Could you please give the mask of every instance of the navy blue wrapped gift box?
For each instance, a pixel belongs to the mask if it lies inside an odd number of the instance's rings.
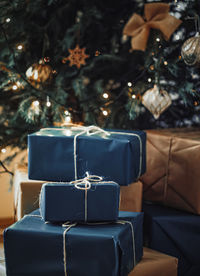
[[[78,224],[68,229],[56,224],[47,224],[38,216],[39,212],[36,209],[30,216],[28,215],[8,228],[4,232],[4,244],[7,276],[67,276],[127,276],[129,272],[133,269],[135,258],[135,263],[141,260],[143,252],[142,228],[143,222],[143,213],[119,212],[119,221],[114,223],[100,224]]]
[[[145,203],[143,207],[144,213],[144,234],[147,240],[147,246],[153,249],[167,254],[178,258],[178,276],[200,276],[200,253],[199,255],[200,247],[200,216],[188,213],[157,205],[149,204]]]
[[[49,181],[58,181],[69,182],[73,180],[85,177],[85,173],[101,176],[103,177],[105,181],[112,181],[116,182],[120,185],[128,185],[138,179],[146,170],[146,133],[142,131],[123,132],[115,131],[105,131],[92,135],[78,131],[73,128],[47,128],[39,131],[28,136],[28,146],[29,150],[28,171],[30,179]]]
[[[105,182],[100,182],[95,183],[79,184],[83,182],[75,184],[69,183],[47,183],[43,184],[41,191],[40,200],[40,208],[42,216],[45,221],[54,222],[68,221],[77,222],[108,221],[114,221],[118,219],[119,203],[120,191],[120,187],[117,183],[113,182]],[[86,185],[91,185],[89,187]]]

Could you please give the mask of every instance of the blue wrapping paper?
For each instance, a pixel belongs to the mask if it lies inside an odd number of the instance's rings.
[[[127,185],[137,180],[146,170],[146,133],[142,131],[133,131],[128,133],[116,132],[110,132],[109,137],[102,134],[89,135],[83,134],[76,138],[76,162],[74,162],[74,137],[81,132],[68,128],[49,128],[47,129],[43,129],[28,136],[28,146],[29,150],[28,171],[30,179],[49,181],[59,181],[68,182],[76,179],[75,174],[75,163],[77,168],[77,179],[84,178],[87,171],[91,174],[104,177],[104,181],[112,181],[116,182],[120,185]]]
[[[129,223],[122,224],[120,223],[112,223],[108,224],[103,224],[89,225],[79,224],[71,228],[66,234],[66,254],[67,276],[127,276],[129,272],[133,269],[133,262],[134,258],[133,254],[132,237],[132,232]],[[43,220],[39,217],[25,216],[22,220],[7,228],[4,233],[4,247],[5,251],[7,276],[60,276],[64,276],[63,243],[63,233],[65,229],[62,226],[54,224],[45,224]],[[142,235],[143,213],[119,212],[119,220],[131,222],[134,230],[135,244],[135,255],[136,263],[140,261],[143,253],[142,244]],[[40,213],[36,211],[31,214],[36,215]]]
[[[200,216],[196,215],[190,214],[186,212],[174,210],[174,209],[151,204],[144,204],[143,208],[144,212],[144,231],[147,242],[147,246],[151,248],[167,254],[178,258],[178,276],[200,276],[200,257],[199,253],[200,243]]]
[[[85,188],[85,184],[80,184],[76,188],[75,184],[65,183],[47,183],[43,184],[41,192],[40,201],[40,208],[43,219],[46,221],[54,222],[69,221],[81,222],[86,221],[114,221],[118,219],[119,203],[120,187],[117,183],[113,182],[99,182],[97,183],[91,183],[91,187],[88,189],[78,189],[81,188]]]

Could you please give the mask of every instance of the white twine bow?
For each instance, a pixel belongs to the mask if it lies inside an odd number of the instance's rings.
[[[104,179],[100,176],[94,175],[89,175],[88,171],[87,173],[86,171],[86,177],[81,179],[78,179],[74,181],[71,181],[70,184],[74,184],[74,186],[78,189],[83,190],[87,190],[91,188],[91,184],[95,182],[100,182]],[[82,187],[82,184],[85,184],[85,187]]]
[[[86,171],[86,177],[82,179],[74,180],[76,181],[71,181],[70,184],[74,184],[75,188],[86,191],[85,192],[85,198],[84,203],[85,207],[84,216],[84,221],[87,222],[88,214],[88,199],[87,201],[88,196],[87,192],[91,187],[92,183],[97,183],[101,182],[101,184],[106,183],[110,183],[118,185],[118,184],[112,181],[103,181],[103,178],[101,176],[93,175],[89,175],[88,171],[87,173]],[[84,184],[85,186],[82,185]]]

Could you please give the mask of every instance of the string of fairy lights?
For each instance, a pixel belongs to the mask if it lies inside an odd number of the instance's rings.
[[[35,113],[35,115],[39,115],[40,111],[40,104],[41,106],[40,100],[36,99],[38,100],[33,100],[33,101],[30,106],[31,112],[31,114]],[[31,66],[26,72],[26,76],[27,78],[32,77],[36,82],[38,78],[38,72],[36,68],[33,73],[32,71],[31,73]],[[134,93],[134,86],[133,84],[130,80],[127,84],[128,92],[132,94],[131,96],[132,100],[136,100],[136,96]],[[24,86],[18,79],[17,81],[13,83],[12,88],[13,91],[17,91],[24,88]],[[100,109],[104,117],[109,116],[110,112],[110,110],[104,103],[103,105]],[[64,113],[64,122],[71,122],[70,118],[71,116],[70,112],[68,110],[64,110],[63,115]],[[18,43],[16,46],[16,51],[21,52],[25,51],[25,47],[22,43]],[[102,97],[104,101],[109,101],[110,99],[110,93],[104,92],[103,91]],[[52,103],[49,96],[48,95],[46,98],[46,105],[49,109],[52,105]],[[154,71],[155,68],[154,65],[150,65],[150,71]],[[5,22],[9,23],[11,22],[11,18],[6,18]],[[152,82],[152,78],[150,77],[149,76],[147,80],[149,84],[150,83]],[[169,64],[166,60],[163,62],[166,67]],[[160,39],[161,38],[157,37],[156,42],[160,43]],[[97,55],[97,50],[94,55],[97,56],[100,54],[99,50]],[[159,45],[159,49],[163,46]],[[152,51],[152,55],[154,54]]]
[[[37,115],[39,115],[40,111],[40,106],[41,104],[39,100],[38,99],[32,101],[30,108],[31,113],[33,113],[33,112]],[[28,78],[30,77],[37,82],[38,78],[38,71],[36,68],[33,73],[31,66],[26,72],[26,77]],[[63,112],[64,118],[61,123],[71,123],[72,121],[71,114],[68,110],[64,110]],[[24,88],[24,85],[18,80],[12,84],[11,89],[16,92]],[[19,43],[16,45],[16,49],[18,52],[22,52],[25,51],[25,48],[23,44]],[[49,109],[52,105],[52,101],[51,103],[50,98],[47,94],[46,99],[46,105]],[[110,96],[109,93],[104,92],[102,95],[102,97],[104,100],[109,99]],[[104,116],[108,116],[109,112],[105,108],[101,108],[102,113]],[[8,23],[12,22],[10,18],[6,18],[5,22]],[[97,56],[101,53],[98,51],[97,51],[95,52],[95,56]],[[45,61],[47,61],[45,59],[50,59],[48,58],[44,58]]]
[[[99,108],[103,116],[107,117],[110,115],[111,111],[109,107],[110,103],[111,93],[109,90],[105,89],[101,96],[103,101],[102,106]],[[27,115],[31,118],[35,116],[40,114],[41,110],[42,103],[39,99],[35,98],[32,102],[30,106],[30,111]],[[19,91],[23,89],[27,83],[25,83],[21,76],[17,76],[15,81],[11,81],[12,85],[8,87],[15,92]],[[132,101],[139,100],[141,103],[141,97],[138,97],[134,90],[135,85],[135,81],[128,81],[126,85],[127,85],[127,92],[131,95],[130,97]],[[62,114],[61,118],[62,118],[61,124],[67,124],[72,123],[72,116],[71,112],[67,109],[62,109]],[[39,73],[37,69],[32,70],[30,66],[26,72],[27,79],[31,78],[37,82],[39,77]],[[153,76],[149,76],[146,81],[150,84],[156,82],[156,65],[152,63],[149,67],[150,72],[154,73],[154,78]],[[22,53],[27,50],[24,44],[19,42],[15,45],[15,49],[18,53]],[[51,108],[53,104],[53,99],[48,95],[46,95],[46,100],[45,104],[47,108]],[[156,36],[155,41],[158,45],[158,49],[162,49],[161,38]],[[156,61],[167,67],[169,61],[161,59]],[[177,33],[174,34],[174,39],[179,40],[181,36]],[[8,24],[11,22],[11,18],[9,17],[5,19],[5,23]],[[95,52],[95,56],[99,56],[101,54],[98,50]],[[2,148],[0,153],[6,153],[6,149]],[[153,50],[150,54],[154,57],[156,54]],[[49,57],[45,57],[44,60],[49,61]],[[179,55],[177,59],[181,60],[181,55]],[[178,0],[173,1],[178,5]],[[194,101],[194,105],[198,105],[198,103]],[[53,68],[52,71],[56,71]],[[112,90],[112,84],[110,88]],[[31,86],[32,84],[28,81]]]

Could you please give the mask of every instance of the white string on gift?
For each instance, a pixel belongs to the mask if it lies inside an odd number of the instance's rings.
[[[110,184],[119,185],[115,182],[111,181],[103,181],[103,179],[101,176],[93,175],[89,175],[88,171],[87,173],[86,171],[86,177],[84,178],[69,182],[70,183],[69,184],[73,184],[76,189],[82,190],[85,192],[84,203],[84,221],[87,222],[88,216],[88,193],[87,193],[90,188],[91,188],[92,184],[93,183]],[[41,206],[43,191],[45,188],[45,184],[43,184],[39,195],[39,210],[41,210]],[[60,183],[67,184],[68,184],[69,183],[64,182],[62,182]],[[48,223],[47,221],[46,223]]]
[[[128,223],[130,225],[132,234],[132,245],[133,249],[134,261],[134,268],[136,264],[136,258],[135,243],[135,237],[134,232],[133,225],[130,221],[122,220],[118,220],[117,223],[124,224],[124,223]]]
[[[85,207],[84,218],[85,222],[87,222],[88,216],[88,199],[87,201],[88,196],[87,192],[91,187],[92,183],[100,183],[102,184],[107,183],[105,184],[111,183],[117,185],[119,185],[115,182],[111,181],[101,181],[104,179],[100,176],[94,175],[89,175],[88,171],[87,173],[86,171],[86,177],[82,179],[74,180],[76,181],[71,181],[70,184],[74,184],[74,185],[77,189],[84,190],[85,192]],[[83,183],[86,186],[84,187],[83,188]]]
[[[120,224],[128,224],[131,226],[132,240],[133,251],[134,259],[134,267],[136,264],[136,259],[135,242],[135,238],[133,226],[131,222],[126,220],[119,220],[115,222],[96,222],[86,223],[82,225],[105,225],[117,223]],[[62,224],[62,227],[66,228],[63,233],[63,254],[64,270],[65,276],[67,276],[67,265],[66,240],[66,233],[73,227],[77,226],[77,223],[74,223],[66,222]],[[41,215],[36,215],[28,214],[30,215],[25,215],[24,218],[27,217],[36,217],[42,219]]]
[[[73,126],[69,127],[70,130],[75,131],[80,131],[79,133],[74,136],[74,168],[75,180],[77,180],[77,137],[81,135],[85,134],[89,136],[98,134],[102,133],[103,134],[107,137],[113,134],[120,135],[125,135],[134,136],[138,138],[140,146],[140,159],[139,168],[138,172],[137,179],[140,177],[142,169],[142,141],[140,135],[131,132],[111,131],[106,131],[96,126],[92,125],[93,126],[84,127],[86,126]],[[48,131],[55,130],[62,130],[65,128],[46,128],[39,130],[42,132],[46,130],[50,130]],[[101,137],[104,138],[103,136]]]
[[[62,224],[62,227],[66,227],[66,228],[63,233],[63,254],[64,270],[65,276],[67,276],[67,255],[66,250],[67,252],[66,247],[66,233],[73,227],[77,225],[77,223],[71,223],[71,224],[68,222],[64,222],[66,223]]]
[[[89,136],[102,133],[107,136],[110,136],[110,134],[106,131],[96,126],[91,126],[87,127],[72,127],[72,130],[81,130],[82,128],[82,131],[81,131],[74,136],[74,168],[75,180],[77,180],[77,137],[82,135],[85,134],[88,136]]]
[[[111,135],[111,134],[124,135],[128,135],[137,137],[139,141],[140,147],[140,161],[138,173],[137,177],[138,179],[141,174],[142,166],[142,142],[141,138],[138,134],[134,133],[124,132],[106,131],[96,126],[90,126],[88,127],[81,126],[77,127],[73,127],[70,129],[75,130],[80,130],[80,133],[76,134],[74,137],[74,164],[75,180],[77,180],[77,137],[81,135],[85,134],[89,136],[98,134],[102,133],[103,134],[107,137]],[[102,138],[104,138],[103,136]]]
[[[84,223],[84,225],[107,225],[115,223],[124,225],[125,224],[129,224],[131,227],[132,240],[133,254],[133,258],[134,268],[136,264],[136,259],[135,242],[135,238],[133,226],[131,222],[129,221],[123,220],[119,220],[115,222],[98,222]],[[76,223],[64,222],[66,223],[62,224],[62,227],[66,227],[65,231],[63,233],[63,254],[64,266],[64,270],[65,276],[67,276],[67,262],[66,245],[66,234],[71,228],[76,226],[78,224]]]

